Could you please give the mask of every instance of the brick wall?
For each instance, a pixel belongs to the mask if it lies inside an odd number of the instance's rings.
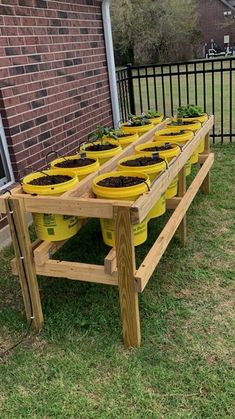
[[[102,0],[65,0],[61,1],[45,0],[1,0],[0,15],[0,106],[13,169],[16,179],[29,172],[23,169],[31,165],[37,170],[45,167],[45,155],[54,148],[62,153],[70,153],[76,150],[79,142],[87,138],[87,134],[94,130],[97,124],[112,125],[111,108],[101,10]],[[0,223],[0,228],[6,223],[3,219]]]
[[[208,44],[207,48],[210,48],[211,40],[212,38],[223,50],[224,44],[224,35],[230,35],[230,46],[235,43],[235,12],[231,11],[231,16],[224,16],[224,11],[231,10],[224,3],[219,0],[197,0],[199,5],[198,9],[199,13],[199,26],[202,32],[203,38],[204,43]]]
[[[88,133],[94,129],[98,123],[112,125],[110,98],[106,62],[101,11],[101,1],[91,0],[65,0],[61,1],[43,0],[2,0],[0,7],[0,18],[1,36],[0,40],[1,96],[1,111],[14,172],[17,178],[25,167],[32,164],[37,169],[45,166],[45,155],[54,148],[63,153],[67,153],[76,150],[79,140],[86,138]]]

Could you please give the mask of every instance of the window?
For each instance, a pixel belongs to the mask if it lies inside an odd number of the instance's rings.
[[[0,190],[3,189],[10,184],[13,183],[14,178],[11,166],[8,150],[5,136],[1,117],[0,115]]]

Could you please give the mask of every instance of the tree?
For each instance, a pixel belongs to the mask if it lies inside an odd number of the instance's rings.
[[[197,27],[197,17],[195,0],[142,0],[141,2],[137,0],[112,0],[111,5],[111,11],[113,34],[115,53],[117,64],[125,64],[130,61],[141,64],[148,62],[182,60],[193,58],[196,54],[200,40],[200,33]]]

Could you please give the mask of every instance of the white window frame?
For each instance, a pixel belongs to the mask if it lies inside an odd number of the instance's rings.
[[[14,183],[14,177],[13,173],[9,154],[8,150],[7,143],[4,131],[1,115],[0,116],[0,150],[3,166],[3,168],[5,173],[5,177],[1,178],[0,179],[0,191],[3,189],[7,188],[9,186],[13,183]]]

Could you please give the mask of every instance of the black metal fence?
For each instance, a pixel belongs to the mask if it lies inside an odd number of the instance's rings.
[[[129,113],[136,114],[152,109],[160,111],[167,116],[171,116],[175,114],[178,106],[185,105],[191,103],[199,105],[208,113],[215,115],[215,124],[211,135],[214,143],[218,138],[222,142],[227,141],[234,142],[235,134],[235,57],[229,58],[198,60],[183,62],[157,65],[137,66],[133,66],[129,64],[125,67],[116,71],[121,116],[123,121],[127,120]]]

